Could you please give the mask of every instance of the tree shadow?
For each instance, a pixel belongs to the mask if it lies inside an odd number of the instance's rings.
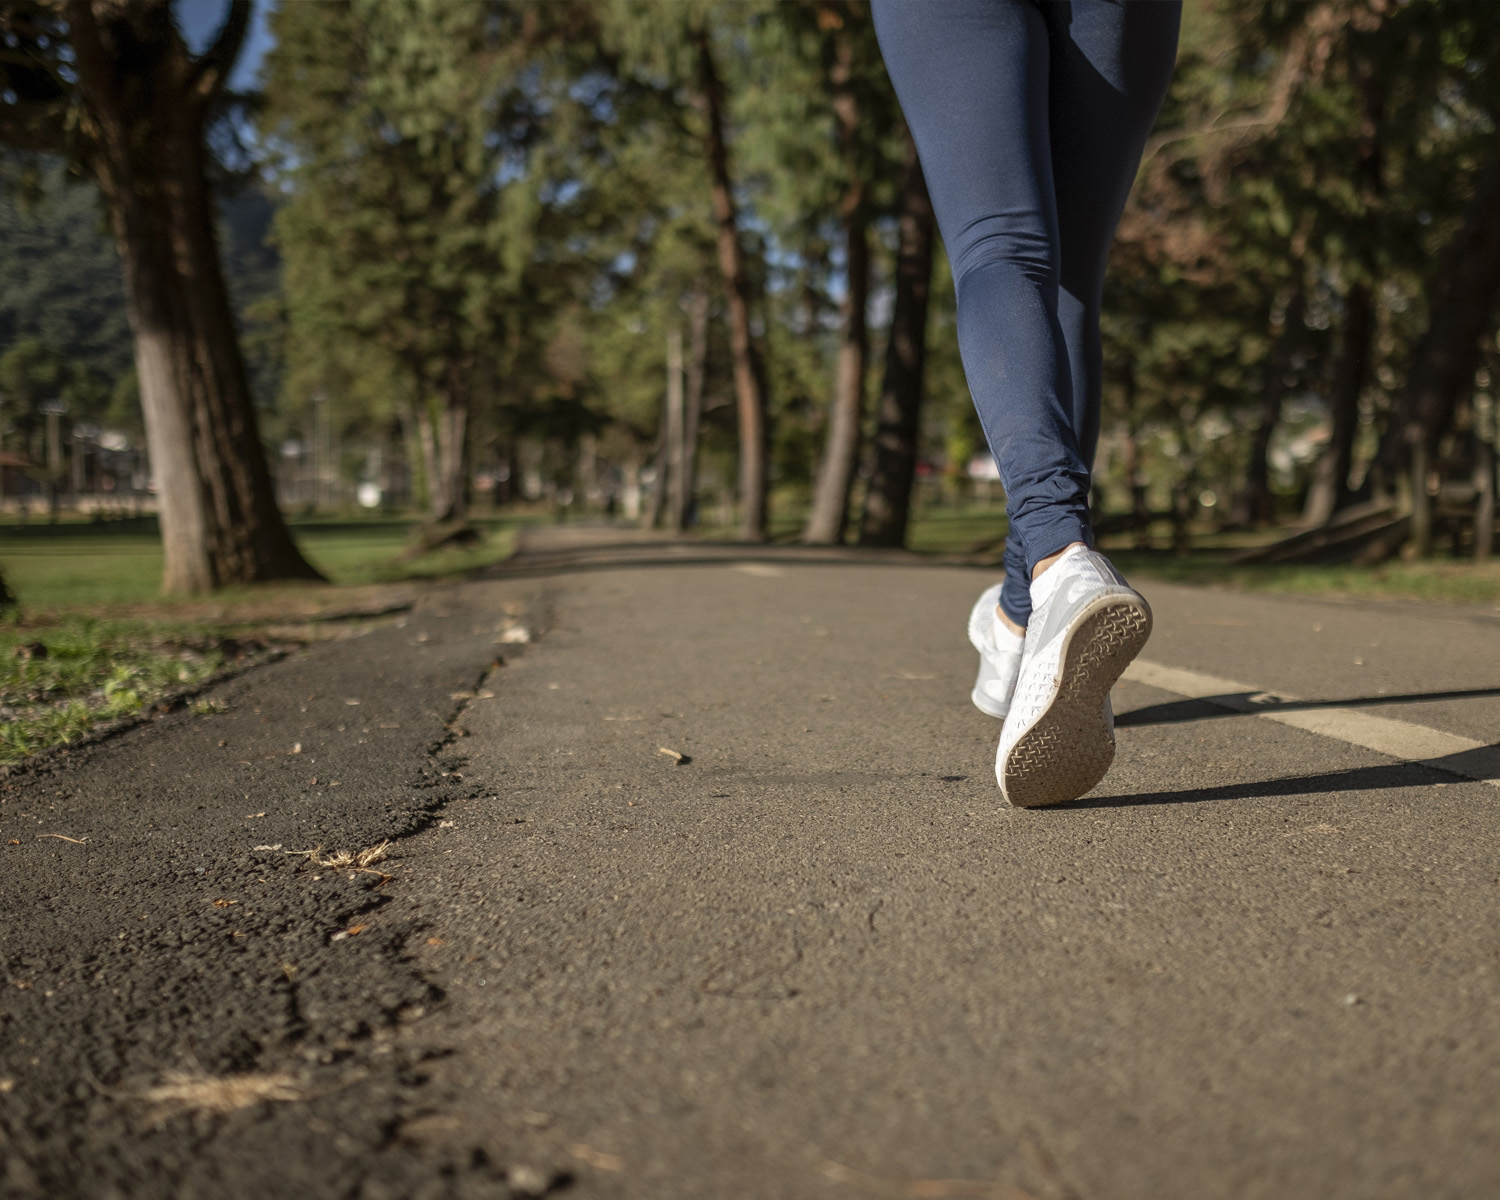
[[[1117,727],[1166,724],[1224,717],[1250,715],[1273,711],[1280,712],[1340,708],[1359,708],[1427,702],[1500,697],[1500,687],[1494,687],[1323,700],[1283,700],[1270,693],[1243,692],[1160,703],[1118,714],[1114,720]]]
[[[1215,786],[1110,796],[1090,795],[1060,807],[1078,809],[1108,808],[1311,795],[1419,787],[1452,781],[1455,776],[1464,782],[1477,782],[1476,775],[1492,776],[1485,768],[1500,751],[1500,743],[1437,758],[1410,762],[1396,762],[1335,771]]]

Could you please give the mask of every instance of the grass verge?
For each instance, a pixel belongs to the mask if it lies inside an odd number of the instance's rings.
[[[320,634],[286,627],[339,612],[376,612],[410,600],[409,583],[458,576],[510,556],[522,517],[479,520],[485,539],[472,549],[446,549],[408,559],[403,556],[416,521],[359,518],[292,522],[293,532],[307,557],[330,578],[329,584],[277,584],[225,589],[206,598],[168,599],[158,596],[163,559],[154,520],[97,525],[83,522],[0,526],[0,566],[21,607],[0,624],[0,766],[10,766],[48,747],[71,742],[106,724],[138,714],[199,685],[221,671],[262,658],[267,640],[302,641]],[[220,708],[208,700],[193,706],[196,714],[209,718]]]
[[[191,609],[195,602],[161,599],[162,551],[154,519],[103,524],[79,523],[0,525],[0,564],[24,611],[32,613],[88,612],[97,615],[104,609],[149,605],[166,615],[174,607]],[[485,539],[472,549],[444,549],[409,559],[402,557],[417,522],[411,519],[365,518],[291,521],[292,532],[306,557],[337,587],[353,587],[450,577],[505,559],[513,550],[516,531],[525,518],[500,517],[475,520]],[[226,589],[214,595],[221,604],[265,595],[279,585]],[[293,585],[306,592],[310,585]]]
[[[1181,556],[1167,552],[1106,548],[1106,552],[1127,577],[1152,578],[1174,583],[1312,596],[1387,599],[1500,608],[1500,563],[1436,559],[1410,562],[1395,561],[1375,566],[1329,565],[1235,565],[1227,561],[1230,552],[1206,548]]]
[[[172,694],[198,686],[224,667],[229,655],[243,649],[202,628],[113,620],[71,615],[39,626],[18,624],[0,630],[0,765],[9,765],[47,747],[75,740],[103,723],[135,715]]]

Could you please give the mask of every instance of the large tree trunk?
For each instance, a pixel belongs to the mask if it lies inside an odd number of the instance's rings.
[[[1299,281],[1286,306],[1282,329],[1267,360],[1262,385],[1262,409],[1246,468],[1245,480],[1230,519],[1234,525],[1253,526],[1270,522],[1274,516],[1274,501],[1271,493],[1268,456],[1271,441],[1280,418],[1296,343],[1303,336],[1304,290]]]
[[[434,494],[434,481],[438,475],[436,441],[430,414],[425,401],[415,404],[404,402],[399,409],[409,468],[412,476],[412,497],[417,505],[430,511]]]
[[[666,406],[669,401],[663,400],[663,410],[662,431],[652,458],[652,469],[654,476],[647,505],[641,516],[641,527],[652,531],[660,526],[666,507],[670,453],[670,444],[666,434]]]
[[[469,409],[466,390],[459,384],[439,407],[433,425],[435,436],[435,471],[430,487],[429,522],[434,525],[461,524],[467,519],[468,487],[468,431]]]
[[[841,332],[834,387],[823,457],[803,538],[807,544],[834,544],[843,541],[848,521],[849,498],[858,462],[868,350],[867,312],[869,279],[868,215],[865,180],[857,152],[860,113],[852,85],[854,47],[846,28],[835,35],[833,63],[828,78],[838,135],[850,181],[840,206],[846,252],[846,291],[841,313]]]
[[[689,342],[686,368],[683,428],[679,476],[674,494],[674,525],[679,532],[687,530],[696,521],[696,500],[698,445],[707,364],[709,301],[706,292],[697,289],[688,299]]]
[[[1339,509],[1346,506],[1350,497],[1349,478],[1353,457],[1353,443],[1358,430],[1359,400],[1369,374],[1370,353],[1374,331],[1374,302],[1369,287],[1356,283],[1347,299],[1343,343],[1330,396],[1330,439],[1315,466],[1304,509],[1304,523],[1309,526],[1324,526]]]
[[[1316,465],[1304,508],[1304,524],[1315,527],[1327,524],[1338,510],[1348,505],[1352,498],[1349,484],[1354,442],[1358,430],[1359,400],[1370,373],[1375,327],[1375,303],[1369,280],[1377,277],[1374,247],[1379,238],[1367,240],[1359,249],[1362,277],[1356,277],[1346,301],[1343,343],[1332,389],[1330,408],[1330,440]],[[1379,220],[1384,187],[1381,133],[1385,112],[1384,79],[1368,60],[1359,67],[1362,108],[1356,178],[1359,184],[1366,220]]]
[[[283,578],[322,578],[298,552],[277,508],[216,245],[204,142],[206,107],[214,89],[176,32],[167,3],[72,0],[65,9],[76,57],[78,83],[89,114],[87,165],[98,182],[120,250],[149,450],[157,488],[165,561],[164,592],[194,594],[228,584]],[[248,5],[234,5],[229,21],[246,19]]]
[[[802,539],[809,544],[834,544],[842,541],[847,525],[849,499],[858,461],[864,405],[864,381],[868,358],[867,309],[869,262],[866,221],[863,207],[846,222],[847,288],[841,315],[841,334],[834,389],[822,461],[816,483],[809,519]]]
[[[1389,476],[1399,475],[1419,445],[1431,450],[1450,422],[1455,405],[1471,385],[1481,356],[1480,339],[1488,330],[1496,297],[1500,292],[1500,213],[1500,140],[1491,139],[1489,159],[1479,173],[1458,234],[1444,252],[1428,285],[1428,326],[1414,350],[1406,382],[1381,445],[1377,460]]]
[[[428,527],[462,524],[467,518],[469,471],[469,421],[473,394],[478,378],[477,368],[472,359],[455,352],[450,355],[442,381],[417,402],[407,421],[415,424],[421,457]],[[411,363],[413,378],[422,379],[421,364]]]
[[[887,345],[874,446],[874,468],[863,508],[860,545],[897,546],[904,545],[916,468],[921,409],[924,397],[925,361],[928,302],[934,255],[934,216],[921,167],[908,132],[906,152],[906,172],[900,199],[894,305]]]
[[[767,497],[767,407],[763,375],[750,327],[750,284],[741,247],[724,130],[724,97],[707,30],[700,27],[695,33],[701,100],[706,120],[705,152],[710,172],[712,209],[717,229],[718,258],[724,282],[739,424],[739,470],[740,538],[750,541],[763,541],[766,534]]]

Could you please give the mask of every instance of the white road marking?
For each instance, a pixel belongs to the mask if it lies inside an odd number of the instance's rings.
[[[1190,698],[1206,700],[1220,707],[1257,716],[1369,749],[1396,759],[1425,765],[1500,787],[1500,747],[1409,722],[1374,715],[1355,707],[1279,708],[1300,698],[1284,693],[1269,693],[1252,685],[1138,659],[1127,668],[1122,678]]]

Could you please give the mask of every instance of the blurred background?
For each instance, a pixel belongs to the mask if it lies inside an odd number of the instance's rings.
[[[1003,499],[957,359],[951,281],[864,3],[427,0],[85,0],[0,5],[0,569],[23,604],[63,606],[317,575],[348,583],[395,577],[446,553],[464,568],[502,553],[517,522],[598,519],[690,536],[876,545],[995,557],[1004,534]],[[1379,578],[1409,592],[1491,600],[1500,580],[1483,562],[1493,549],[1500,258],[1500,7],[1489,3],[1187,1],[1177,73],[1119,233],[1105,301],[1105,414],[1094,500],[1102,541],[1133,567],[1223,579],[1258,568],[1357,589]]]

